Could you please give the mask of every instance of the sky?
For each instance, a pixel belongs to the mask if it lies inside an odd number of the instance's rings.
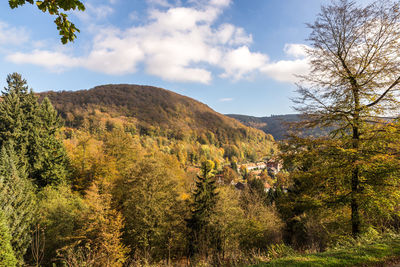
[[[199,100],[220,113],[265,116],[293,113],[291,98],[295,97],[297,74],[308,74],[308,63],[304,49],[308,44],[306,40],[310,32],[305,23],[313,23],[322,5],[330,0],[90,0],[84,1],[86,12],[68,12],[70,18],[81,31],[73,43],[62,45],[52,16],[41,12],[29,4],[11,11],[6,0],[0,2],[0,87],[5,87],[7,73],[20,72],[34,92],[89,89],[98,85],[127,83],[161,87]]]

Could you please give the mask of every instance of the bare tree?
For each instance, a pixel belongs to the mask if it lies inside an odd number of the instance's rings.
[[[44,256],[45,250],[45,232],[44,234],[45,229],[38,224],[36,224],[33,232],[32,235],[31,250],[33,259],[36,267],[39,267],[42,260]]]
[[[360,183],[360,167],[357,163],[360,155],[360,145],[368,127],[362,126],[369,122],[378,120],[379,116],[390,115],[395,115],[399,104],[400,74],[400,17],[399,2],[394,2],[387,0],[376,1],[366,7],[362,7],[349,0],[336,0],[323,7],[315,22],[307,26],[312,30],[309,39],[312,47],[307,50],[311,67],[310,75],[302,76],[302,81],[298,88],[299,97],[295,99],[296,109],[304,114],[310,127],[319,126],[334,127],[333,136],[339,136],[349,138],[349,145],[355,152],[352,159],[351,184],[351,192],[350,196],[352,233],[356,237],[360,232],[360,204],[357,196],[361,190]]]

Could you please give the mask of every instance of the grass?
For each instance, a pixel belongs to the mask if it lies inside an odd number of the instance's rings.
[[[255,265],[252,266],[256,267],[269,266],[300,266],[370,266],[387,266],[386,263],[392,260],[400,259],[400,236],[394,236],[383,238],[372,243],[363,243],[337,249],[331,250],[321,253],[295,255],[273,260]]]

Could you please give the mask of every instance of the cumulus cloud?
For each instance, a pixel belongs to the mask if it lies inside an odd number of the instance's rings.
[[[296,58],[303,58],[307,56],[307,46],[303,44],[286,44],[284,47],[284,51],[288,56],[292,56]]]
[[[261,67],[260,71],[270,77],[276,80],[283,82],[287,82],[294,83],[299,81],[298,75],[304,75],[309,74],[310,66],[306,51],[309,47],[303,44],[286,44],[284,48],[285,54],[289,57],[293,57],[294,59],[285,60],[281,60],[276,62],[270,62]]]
[[[61,52],[55,52],[40,50],[35,50],[28,54],[22,53],[17,52],[7,56],[7,59],[15,63],[26,63],[28,62],[32,64],[39,65],[43,66],[57,72],[68,68],[80,66],[81,60],[77,58],[72,58],[68,56]]]
[[[73,12],[77,17],[83,21],[87,22],[91,22],[94,20],[101,20],[106,18],[112,14],[114,13],[114,9],[111,6],[103,4],[97,4],[85,3],[85,8],[86,8],[85,12],[77,11]],[[114,1],[110,1],[110,4],[114,4]]]
[[[168,0],[146,0],[147,3],[151,5],[159,6],[164,7],[170,7],[172,6],[169,2]]]
[[[226,71],[220,76],[224,78],[231,77],[235,80],[239,80],[240,79],[245,78],[246,74],[251,73],[263,67],[267,63],[268,59],[266,55],[259,53],[252,53],[247,46],[243,46],[236,49],[230,51],[226,53],[221,64],[221,65]]]
[[[171,81],[184,82],[195,82],[207,84],[213,80],[213,71],[219,70],[219,77],[234,80],[246,79],[257,73],[263,74],[280,81],[291,82],[295,80],[293,73],[302,74],[307,67],[307,61],[305,57],[303,45],[295,44],[289,44],[285,46],[284,51],[293,60],[271,62],[266,54],[251,51],[250,48],[254,38],[242,28],[228,23],[218,24],[217,20],[225,9],[231,4],[231,0],[202,0],[190,1],[185,5],[180,4],[178,0],[173,1],[161,0],[147,0],[150,6],[147,23],[125,29],[111,28],[105,28],[94,33],[92,45],[85,55],[78,55],[62,51],[36,50],[26,53],[14,53],[7,56],[8,60],[15,63],[39,65],[54,71],[61,71],[71,68],[80,67],[102,73],[113,75],[119,75],[135,73],[141,66],[149,74]],[[114,10],[99,6],[95,8],[89,5],[89,16],[103,18],[111,14]]]
[[[27,42],[29,39],[29,35],[25,29],[23,28],[10,26],[9,24],[0,21],[0,45],[18,45]]]

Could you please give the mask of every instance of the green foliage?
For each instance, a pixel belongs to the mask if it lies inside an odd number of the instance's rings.
[[[122,204],[122,211],[126,221],[125,230],[125,242],[132,250],[132,255],[136,255],[140,261],[150,262],[180,256],[184,247],[184,224],[183,217],[185,214],[181,200],[179,200],[179,189],[183,174],[176,161],[168,157],[159,155],[156,157],[147,157],[138,162],[136,166],[117,185],[116,190],[123,191],[116,203]]]
[[[66,180],[68,173],[67,167],[69,162],[63,143],[57,136],[62,125],[59,117],[56,111],[51,104],[47,97],[45,98],[40,105],[37,112],[40,120],[41,130],[39,133],[39,137],[40,143],[35,147],[36,151],[32,151],[31,153],[36,155],[35,161],[32,165],[34,166],[32,173],[32,177],[37,177],[37,183],[42,187],[49,184],[56,185]]]
[[[218,188],[218,198],[214,213],[211,215],[210,222],[212,228],[218,231],[218,236],[220,239],[220,246],[219,257],[222,261],[235,259],[236,255],[241,254],[240,241],[239,243],[240,238],[243,233],[242,231],[245,226],[244,212],[240,205],[240,193],[229,185]]]
[[[398,123],[381,123],[372,125],[363,125],[364,134],[358,151],[352,148],[352,142],[350,138],[333,139],[321,138],[293,138],[286,144],[282,146],[283,156],[287,168],[291,171],[289,175],[290,186],[287,194],[282,195],[277,201],[280,212],[286,223],[286,241],[290,242],[297,247],[312,247],[319,250],[324,249],[330,241],[350,232],[351,204],[352,181],[354,166],[353,157],[357,157],[358,174],[362,185],[357,193],[357,200],[360,204],[360,219],[362,230],[372,226],[379,229],[383,229],[394,225],[400,200],[397,191],[392,189],[399,184],[398,173],[399,173],[397,152],[399,148],[397,143]]]
[[[88,249],[96,260],[93,264],[93,266],[110,266],[121,267],[126,259],[126,254],[130,251],[122,243],[122,230],[124,226],[123,219],[120,213],[111,207],[111,195],[107,192],[109,188],[109,184],[107,183],[100,184],[94,183],[86,192],[85,199],[87,203],[88,209],[83,215],[83,224],[81,228],[74,233],[76,241],[72,246],[79,252],[79,248]],[[68,249],[71,247],[66,247],[60,254],[68,254]]]
[[[2,146],[0,157],[0,212],[4,213],[11,237],[11,243],[16,257],[21,264],[23,262],[23,258],[30,244],[31,238],[31,229],[36,219],[37,210],[36,201],[36,197],[34,193],[34,188],[29,180],[23,176],[21,176],[16,164],[17,160],[11,144],[6,147]]]
[[[192,194],[193,202],[191,206],[191,217],[187,221],[187,226],[189,230],[189,256],[192,257],[199,253],[203,255],[210,249],[221,250],[221,241],[219,235],[219,230],[214,228],[216,227],[211,224],[211,218],[215,212],[216,206],[218,199],[218,194],[216,190],[214,175],[214,163],[211,161],[206,161],[202,163],[201,170],[201,174],[197,176],[195,188]]]
[[[242,192],[240,199],[241,207],[244,212],[244,222],[240,232],[239,240],[241,249],[247,252],[265,250],[272,244],[282,242],[282,229],[283,224],[276,210],[275,206],[271,205],[266,205],[264,198],[248,188]]]
[[[4,216],[2,211],[0,211],[0,266],[14,267],[17,263],[10,241],[11,241],[11,237],[7,226],[6,220]]]
[[[76,10],[84,11],[85,7],[81,1],[77,0],[65,0],[53,1],[45,0],[41,1],[37,0],[9,0],[9,5],[12,9],[17,8],[26,4],[27,3],[34,5],[34,3],[41,12],[48,13],[56,17],[54,21],[61,37],[61,43],[65,44],[70,41],[74,41],[76,37],[76,32],[79,32],[79,30],[74,24],[69,21],[67,14],[63,13],[66,11]]]
[[[21,173],[26,172],[27,176],[32,179],[39,187],[43,187],[49,184],[58,184],[66,180],[67,170],[67,158],[62,143],[56,138],[61,125],[57,113],[46,98],[40,106],[37,99],[31,90],[29,93],[25,80],[18,73],[8,75],[7,80],[8,86],[3,93],[3,100],[0,104],[0,146],[8,142],[13,142],[16,153],[19,157],[18,167]]]
[[[83,227],[84,221],[84,214],[87,212],[88,208],[81,197],[76,193],[72,192],[67,184],[56,187],[47,186],[40,192],[38,205],[40,208],[40,213],[39,222],[45,230],[45,256],[43,260],[43,264],[49,265],[55,260],[58,254],[57,253],[60,249],[71,246],[77,239],[75,234]]]
[[[397,235],[384,235],[370,242],[356,242],[350,245],[344,246],[334,249],[330,249],[323,253],[305,254],[290,255],[285,257],[258,264],[253,266],[280,266],[284,267],[289,266],[289,267],[306,266],[310,267],[317,266],[392,266],[392,260],[396,261],[400,252],[400,237]]]
[[[200,165],[202,161],[218,159],[222,162],[226,157],[241,161],[248,159],[260,159],[270,154],[271,150],[276,149],[273,139],[258,130],[244,126],[235,120],[227,117],[212,110],[204,104],[194,100],[163,89],[148,86],[128,85],[106,85],[83,91],[69,92],[49,92],[41,94],[41,98],[48,97],[65,120],[67,126],[87,131],[92,134],[103,135],[109,129],[118,127],[140,136],[147,142],[156,141],[161,151],[168,151],[177,155],[183,164],[189,164]]]

